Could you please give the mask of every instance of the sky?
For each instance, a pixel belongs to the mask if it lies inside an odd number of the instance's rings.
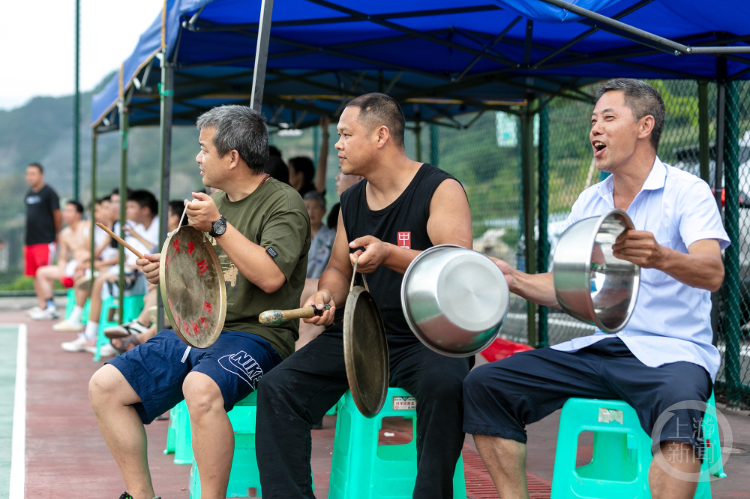
[[[0,109],[11,109],[22,105],[35,96],[55,96],[68,95],[74,93],[75,47],[75,0],[34,0],[12,1],[2,2],[3,26],[0,30],[0,66],[3,70],[0,82]],[[164,0],[80,0],[81,23],[80,34],[80,91],[90,90],[110,72],[118,68],[134,49],[140,36],[160,13]]]

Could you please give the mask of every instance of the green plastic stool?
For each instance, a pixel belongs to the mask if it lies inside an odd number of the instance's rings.
[[[255,438],[257,394],[254,392],[239,402],[235,406],[228,414],[235,436],[235,447],[227,491],[227,497],[247,497],[252,496],[261,497],[262,495],[255,445]],[[200,477],[197,465],[193,459],[190,477],[190,483],[189,487],[191,499],[201,499]]]
[[[358,410],[348,390],[339,405],[339,411],[336,426],[328,499],[411,499],[416,480],[417,471],[416,454],[416,437],[407,444],[378,446],[378,434],[384,417],[402,417],[412,420],[413,434],[416,436],[416,402],[405,390],[398,388],[389,388],[384,406],[380,413],[371,419],[364,417]],[[464,474],[463,461],[461,456],[457,463],[453,479],[454,499],[463,499],[467,498]],[[394,398],[397,398],[397,404],[403,406],[399,409],[394,409]]]
[[[629,498],[651,499],[648,479],[648,473],[653,457],[651,453],[651,439],[641,427],[635,410],[623,401],[571,398],[564,404],[561,414],[551,493],[551,499],[584,498]],[[586,465],[576,468],[576,458],[579,434],[584,431],[594,431],[594,439],[592,461]],[[701,467],[701,476],[694,498],[699,499],[711,499],[709,468],[712,458],[709,451]],[[717,449],[713,455],[714,463],[721,463],[718,434],[708,433],[710,424],[704,427],[704,437],[717,444],[709,447]],[[713,395],[709,400],[709,416],[714,401]]]
[[[177,433],[180,422],[180,418],[179,414],[182,409],[183,402],[179,403],[170,410],[170,424],[168,428],[168,432],[166,446],[164,453],[166,455],[175,453],[175,450],[177,438]]]
[[[69,318],[74,308],[76,303],[75,296],[75,290],[71,287],[67,292],[67,296],[66,307],[64,316],[65,320]],[[89,315],[90,305],[90,299],[87,299],[84,306],[81,321],[84,324],[86,324]]]
[[[119,303],[116,298],[109,296],[102,301],[102,303],[97,340],[96,349],[93,360],[98,362],[101,358],[100,351],[101,347],[110,341],[104,334],[104,329],[118,324],[118,322],[108,320],[109,309],[118,309]],[[124,301],[123,321],[120,323],[125,323],[131,321],[139,316],[144,306],[143,300],[145,295],[139,294],[140,295],[125,296]]]

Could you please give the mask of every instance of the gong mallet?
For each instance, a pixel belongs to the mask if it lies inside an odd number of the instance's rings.
[[[331,308],[330,304],[325,304],[323,310],[318,310],[316,306],[310,306],[292,310],[270,310],[262,312],[259,316],[259,323],[266,325],[275,325],[288,320],[311,318],[315,316],[322,316],[323,313]]]
[[[100,223],[95,224],[106,232],[113,238],[134,254],[140,259],[144,259],[144,256],[112,231],[104,225]]]

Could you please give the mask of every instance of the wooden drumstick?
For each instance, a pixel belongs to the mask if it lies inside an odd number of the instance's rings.
[[[118,236],[112,231],[104,225],[100,223],[96,223],[96,225],[105,231],[118,242],[137,256],[139,258],[143,260],[144,256],[130,245]]]
[[[330,310],[331,306],[329,304],[325,304],[323,310],[318,310],[316,306],[312,306],[291,310],[270,310],[263,312],[259,315],[259,323],[266,325],[275,325],[287,320],[312,318],[314,316],[321,316],[325,311]]]

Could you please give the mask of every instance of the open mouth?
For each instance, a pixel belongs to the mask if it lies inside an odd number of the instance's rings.
[[[593,141],[592,145],[594,149],[594,156],[597,157],[601,155],[606,148],[607,146],[603,142],[599,141]]]

